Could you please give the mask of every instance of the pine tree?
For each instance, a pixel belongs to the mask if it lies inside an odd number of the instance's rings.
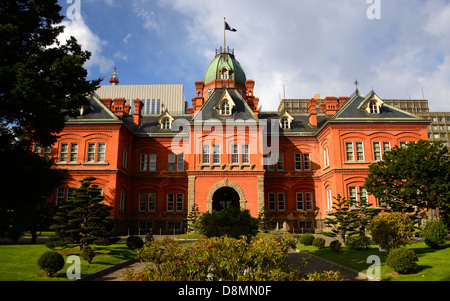
[[[323,232],[323,234],[328,236],[335,237],[340,235],[344,244],[346,243],[346,238],[349,234],[353,234],[356,229],[356,212],[351,210],[351,207],[354,202],[353,200],[342,197],[338,194],[333,203],[333,212],[327,214],[332,217],[325,219],[325,225],[331,228],[331,232]]]
[[[194,202],[188,215],[186,220],[188,225],[188,232],[192,232],[195,231],[195,223],[200,215],[200,212],[198,208],[198,205]]]
[[[80,245],[80,249],[87,245],[91,244],[100,239],[103,244],[113,243],[116,239],[113,231],[113,222],[109,218],[112,207],[102,203],[104,198],[101,193],[97,185],[91,183],[95,181],[95,177],[87,177],[81,181],[81,187],[76,190],[72,198],[68,200],[60,209],[54,218],[55,224],[51,226],[51,230],[55,231],[57,237],[62,240],[67,239]]]

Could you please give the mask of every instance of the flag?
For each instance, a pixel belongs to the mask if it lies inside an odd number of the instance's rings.
[[[233,28],[230,26],[229,25],[226,21],[225,24],[225,30],[229,30],[230,31],[235,32],[238,31],[234,28]]]

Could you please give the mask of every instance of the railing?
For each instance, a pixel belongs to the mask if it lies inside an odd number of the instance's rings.
[[[220,48],[215,50],[215,55],[218,56],[216,55],[224,53],[234,55],[234,49],[230,49],[228,46],[226,48],[220,47]]]

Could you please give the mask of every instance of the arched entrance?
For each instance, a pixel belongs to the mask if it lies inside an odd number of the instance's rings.
[[[231,205],[245,209],[246,207],[246,199],[243,191],[241,187],[237,184],[233,182],[228,179],[225,179],[213,185],[210,190],[206,203],[207,203],[207,209],[209,213],[213,210],[220,210],[220,200],[222,200],[222,203],[227,200],[231,200]],[[217,206],[214,201],[214,200],[218,200]],[[225,200],[225,193],[227,194]],[[230,188],[228,189],[222,189],[223,188]],[[216,205],[218,209],[216,209]]]
[[[215,210],[221,210],[230,207],[239,207],[240,205],[239,201],[240,199],[239,195],[236,191],[236,190],[230,187],[224,187],[217,189],[214,193],[212,199],[212,209]]]

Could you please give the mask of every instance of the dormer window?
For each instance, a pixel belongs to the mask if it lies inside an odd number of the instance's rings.
[[[282,129],[286,129],[290,128],[289,122],[288,118],[282,118],[281,121],[281,127]]]
[[[294,119],[289,113],[285,112],[280,116],[279,120],[279,124],[281,129],[290,129],[291,127],[291,125]]]
[[[220,115],[231,115],[231,110],[230,105],[228,101],[228,99],[227,101],[226,99],[222,101],[220,108]]]
[[[162,121],[161,128],[165,130],[169,130],[171,127],[171,123],[169,118],[164,118]]]
[[[371,101],[369,105],[369,110],[370,114],[379,114],[379,108],[378,104],[374,101]]]

